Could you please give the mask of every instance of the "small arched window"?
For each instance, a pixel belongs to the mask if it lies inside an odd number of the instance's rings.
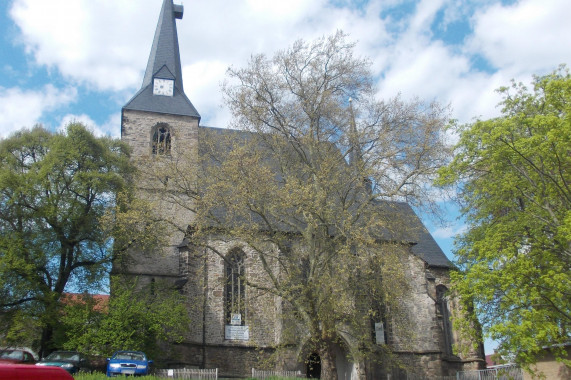
[[[448,290],[445,285],[439,285],[436,287],[437,303],[436,301],[437,310],[437,314],[441,317],[444,337],[445,352],[448,356],[453,354],[452,345],[453,341],[449,307],[447,294]]]
[[[166,124],[158,124],[153,135],[152,144],[152,153],[155,155],[170,155],[171,151],[171,134],[170,130]]]
[[[246,325],[246,298],[245,275],[245,267],[244,263],[245,255],[243,251],[239,249],[233,249],[228,255],[226,259],[226,274],[225,278],[226,282],[225,296],[226,314],[226,323],[233,325]]]

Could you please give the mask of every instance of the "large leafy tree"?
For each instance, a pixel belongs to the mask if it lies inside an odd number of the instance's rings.
[[[571,321],[571,77],[563,67],[551,74],[534,78],[532,90],[516,83],[498,90],[504,97],[501,117],[477,121],[461,128],[455,159],[441,174],[441,184],[458,184],[458,197],[469,228],[458,241],[458,263],[462,270],[454,276],[455,288],[465,299],[473,301],[487,336],[500,341],[499,352],[513,355],[521,364],[528,364],[536,360],[538,352],[544,347],[553,347],[570,341]]]
[[[62,133],[52,133],[40,127],[20,131],[0,142],[0,307],[5,317],[29,318],[41,329],[40,350],[44,352],[51,350],[53,329],[59,320],[62,294],[67,291],[91,291],[100,289],[110,268],[110,262],[119,254],[134,244],[147,244],[153,241],[151,232],[155,229],[142,203],[130,202],[133,168],[129,161],[128,150],[120,141],[109,138],[97,138],[82,124],[70,123]]]
[[[407,289],[402,260],[408,251],[402,243],[419,231],[402,232],[411,224],[406,215],[398,212],[398,205],[385,202],[394,198],[424,204],[429,203],[425,185],[447,158],[442,132],[447,120],[447,108],[418,101],[405,102],[397,98],[385,102],[377,100],[369,61],[354,55],[354,44],[347,42],[344,33],[339,33],[310,43],[301,41],[269,58],[263,55],[254,55],[246,68],[228,70],[228,79],[223,89],[236,132],[219,133],[215,130],[201,130],[201,171],[197,177],[182,178],[187,171],[176,169],[182,160],[174,161],[168,188],[170,197],[179,193],[193,200],[187,203],[182,196],[176,203],[196,212],[191,236],[195,245],[205,244],[216,253],[217,236],[231,237],[246,244],[262,267],[264,276],[243,278],[251,292],[278,296],[286,303],[281,310],[283,321],[296,321],[293,331],[298,335],[283,338],[284,344],[306,344],[304,348],[320,354],[322,378],[336,379],[335,348],[343,334],[350,335],[355,347],[354,356],[372,353],[371,320],[381,322],[390,308],[390,319],[403,338],[409,330],[402,300]]]

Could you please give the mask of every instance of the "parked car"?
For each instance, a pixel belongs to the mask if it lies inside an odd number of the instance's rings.
[[[89,362],[88,358],[78,352],[74,351],[54,351],[35,365],[42,366],[53,366],[62,368],[71,374],[75,374],[81,371],[91,372],[92,369]]]
[[[33,380],[37,379],[46,380],[73,380],[73,377],[67,372],[61,368],[55,367],[20,364],[0,364],[0,380]]]
[[[107,376],[110,377],[120,375],[126,375],[143,376],[150,373],[150,365],[154,362],[148,359],[144,352],[136,351],[116,351],[111,358],[107,358]]]
[[[38,355],[32,350],[28,348],[24,347],[4,347],[0,349],[0,363],[21,364],[34,364],[38,359]]]

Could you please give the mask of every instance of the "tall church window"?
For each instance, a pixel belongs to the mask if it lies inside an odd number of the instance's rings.
[[[448,356],[453,354],[452,345],[453,341],[449,307],[447,294],[448,290],[444,285],[438,285],[436,288],[437,301],[436,303],[438,316],[441,318],[442,322],[443,332],[444,336],[445,352]]]
[[[171,134],[170,130],[166,124],[158,124],[154,132],[152,142],[152,153],[155,155],[170,155],[171,151]]]
[[[246,323],[246,298],[245,275],[245,267],[244,263],[245,255],[243,251],[239,249],[234,249],[228,254],[226,262],[226,289],[225,293],[226,313],[226,323],[230,325],[240,325],[244,326]]]

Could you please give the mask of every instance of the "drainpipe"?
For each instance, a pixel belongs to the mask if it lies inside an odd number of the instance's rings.
[[[202,329],[202,361],[201,368],[204,369],[206,368],[206,313],[208,294],[208,281],[207,258],[207,252],[205,247],[203,253],[204,258],[203,273],[203,285],[204,289],[203,298]]]

